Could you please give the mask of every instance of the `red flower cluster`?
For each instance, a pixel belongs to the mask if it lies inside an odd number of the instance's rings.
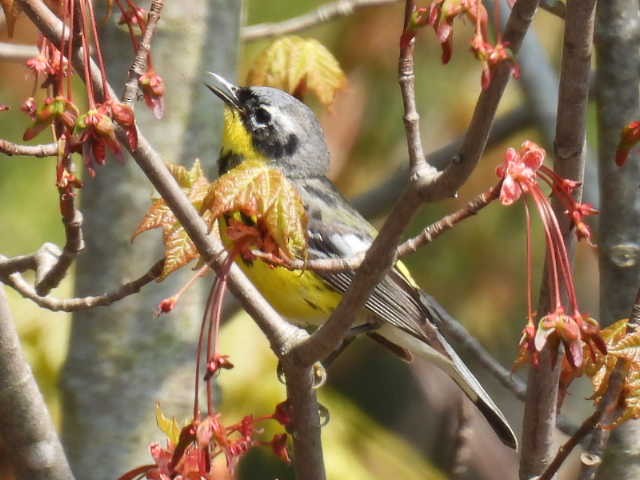
[[[548,198],[544,193],[539,183],[541,180],[551,186],[553,192],[566,208],[566,213],[571,220],[578,238],[590,240],[590,231],[584,220],[585,216],[597,213],[596,209],[587,204],[576,202],[573,193],[580,186],[579,182],[560,177],[554,171],[543,165],[546,154],[544,150],[533,142],[528,141],[523,143],[518,151],[511,148],[507,150],[503,164],[497,168],[497,174],[503,181],[500,194],[500,201],[505,205],[511,205],[524,194],[528,195],[533,199],[543,223],[548,251],[549,264],[548,285],[551,300],[549,312],[540,319],[536,327],[532,304],[531,266],[531,227],[527,209],[528,320],[521,342],[521,357],[530,359],[532,363],[537,364],[538,354],[551,338],[559,339],[565,344],[568,363],[575,369],[581,367],[583,360],[583,345],[588,346],[593,354],[596,349],[605,353],[606,346],[599,334],[599,326],[595,320],[583,314],[579,310],[571,268],[562,233],[557,219]],[[563,303],[562,291],[566,292],[567,302]]]
[[[475,33],[471,43],[471,49],[476,57],[482,64],[482,88],[486,89],[490,84],[492,71],[496,65],[502,62],[510,62],[513,76],[519,78],[519,69],[507,44],[499,40],[494,45],[489,41],[488,26],[488,15],[486,9],[480,0],[433,0],[428,7],[419,8],[412,14],[409,36],[413,38],[416,29],[428,25],[433,27],[442,49],[442,62],[445,64],[449,62],[452,56],[453,36],[453,23],[456,18],[467,19],[475,25]],[[406,33],[403,37],[403,41],[407,42]]]
[[[33,119],[33,123],[24,133],[24,140],[32,139],[47,127],[53,126],[56,139],[66,138],[64,155],[81,151],[90,174],[95,175],[95,165],[104,165],[107,149],[119,156],[123,151],[115,135],[116,129],[115,122],[125,129],[131,149],[137,148],[138,139],[134,113],[131,107],[111,98],[107,85],[106,72],[102,56],[93,6],[89,0],[79,0],[77,4],[69,0],[60,0],[59,13],[68,29],[82,33],[74,40],[81,43],[85,66],[83,74],[87,89],[88,111],[81,116],[72,98],[70,57],[74,48],[72,41],[67,37],[57,46],[41,35],[38,41],[38,54],[25,63],[35,76],[34,96],[37,87],[48,89],[49,93],[40,106],[32,96],[23,105],[22,109]],[[134,50],[138,49],[141,36],[146,28],[146,12],[132,0],[120,1],[116,3],[121,12],[120,22],[128,26]],[[139,82],[147,103],[158,117],[162,115],[164,87],[163,79],[151,68],[149,55],[147,72]],[[90,71],[90,51],[96,51],[96,59],[101,73],[102,97],[98,98]],[[43,76],[45,81],[39,85],[39,81]]]
[[[281,421],[277,408],[274,414],[257,418],[252,415],[245,416],[239,422],[226,426],[222,423],[221,414],[216,413],[194,421],[180,430],[176,438],[168,438],[165,448],[158,443],[152,443],[149,448],[154,464],[138,467],[122,475],[118,480],[132,480],[140,478],[151,480],[213,480],[226,477],[227,473],[233,474],[241,458],[254,446],[267,446],[280,458],[287,463],[291,461],[288,451],[288,435],[284,433],[274,435],[270,441],[262,441],[257,438],[263,431],[258,424],[267,420]],[[216,458],[225,458],[225,463],[214,468]],[[174,432],[176,423],[174,419],[172,425]]]

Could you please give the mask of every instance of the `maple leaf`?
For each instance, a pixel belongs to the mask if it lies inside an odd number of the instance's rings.
[[[19,15],[21,11],[19,3],[14,0],[0,0],[0,5],[3,9],[9,38],[12,38],[14,34],[16,20]]]
[[[640,418],[640,331],[628,328],[628,319],[621,319],[600,332],[607,345],[607,355],[597,354],[590,356],[585,354],[585,360],[584,371],[591,379],[594,388],[593,401],[598,402],[602,399],[609,387],[609,380],[619,360],[627,361],[622,394],[622,410],[620,414],[607,428],[611,429],[615,428],[627,420]]]
[[[296,36],[285,36],[274,41],[259,54],[248,74],[246,84],[251,85],[259,85],[279,88],[301,99],[309,91],[313,92],[322,104],[329,105],[333,102],[337,91],[346,85],[346,78],[338,62],[328,49],[315,39],[306,39]]]
[[[165,261],[163,269],[157,281],[162,281],[170,274],[198,257],[197,249],[185,231],[163,199],[155,199],[132,236],[132,241],[140,234],[148,230],[159,228],[163,229],[163,242],[165,246]],[[209,190],[209,182],[205,176],[199,161],[196,159],[191,169],[187,170],[184,166],[171,164],[167,165],[169,170],[196,209],[200,209],[203,201]],[[209,213],[202,216],[210,227],[214,221]]]
[[[256,225],[254,229],[260,239],[253,238],[254,244],[246,247],[260,249],[285,262],[294,258],[306,258],[307,250],[307,218],[302,199],[297,189],[280,170],[266,166],[262,161],[246,160],[222,176],[212,184],[202,206],[203,211],[208,211],[214,220],[224,215],[239,212],[254,220]],[[272,245],[276,248],[262,248],[266,245]]]

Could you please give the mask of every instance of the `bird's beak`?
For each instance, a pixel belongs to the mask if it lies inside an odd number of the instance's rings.
[[[239,88],[219,75],[208,71],[208,76],[205,82],[205,86],[209,89],[229,106],[237,110],[243,110],[237,95]]]

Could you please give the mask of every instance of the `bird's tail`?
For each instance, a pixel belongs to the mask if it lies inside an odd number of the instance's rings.
[[[435,364],[449,376],[461,389],[480,411],[503,443],[511,448],[516,449],[518,445],[516,436],[502,412],[442,335],[437,331],[437,339],[440,345],[433,347],[426,341],[389,324],[384,324],[376,332],[391,342],[410,351],[414,355],[421,357]],[[424,302],[429,311],[435,317],[439,315],[435,312],[430,298],[425,295]],[[439,319],[433,318],[436,324]]]

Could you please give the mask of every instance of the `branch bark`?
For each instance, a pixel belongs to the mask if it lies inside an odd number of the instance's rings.
[[[586,115],[587,111],[595,0],[568,0],[567,5],[566,25],[563,48],[557,116],[554,169],[560,176],[581,182],[584,175],[586,135]],[[552,459],[553,437],[557,421],[557,395],[562,362],[557,358],[560,354],[548,344],[540,354],[540,366],[530,368],[523,424],[522,449],[526,454],[521,456],[520,467],[520,479],[527,480],[542,473]],[[575,239],[562,205],[554,200],[553,207],[560,224],[568,254],[572,259],[575,246]],[[539,300],[540,312],[548,312],[550,304],[547,290],[543,288]],[[573,194],[579,202],[582,190],[576,190]]]
[[[21,347],[2,284],[0,284],[0,410],[3,414],[1,434],[3,442],[10,454],[10,459],[17,480],[75,480],[59,440],[56,430]]]
[[[12,273],[2,280],[13,288],[24,297],[32,301],[41,307],[53,311],[60,311],[71,312],[88,309],[100,306],[107,306],[128,296],[138,293],[143,287],[159,277],[165,260],[161,260],[152,266],[150,270],[140,277],[130,282],[125,283],[113,291],[100,295],[77,298],[59,299],[48,296],[41,296],[34,289],[19,273]]]
[[[640,284],[640,206],[637,195],[637,187],[640,182],[640,156],[635,148],[624,168],[617,167],[614,162],[616,146],[622,129],[627,123],[640,117],[638,85],[640,81],[640,18],[637,3],[620,0],[605,0],[597,3],[596,47],[598,62],[596,76],[596,89],[601,197],[599,238],[600,288],[600,319],[602,324],[607,325],[627,315],[636,290]],[[603,480],[628,480],[640,478],[640,456],[637,449],[640,444],[640,427],[637,422],[629,422],[612,432],[598,477]],[[606,445],[607,431],[595,435],[592,446],[602,448]],[[592,468],[581,478],[594,478],[596,468]],[[597,455],[602,451],[597,448],[591,452]]]
[[[3,42],[0,42],[0,60],[16,62],[23,62],[38,54],[37,48],[31,45],[21,45]]]
[[[6,140],[0,139],[0,153],[10,156],[16,155],[41,158],[43,157],[56,156],[58,152],[58,144],[55,142],[47,144],[37,145],[22,145],[10,142]]]

